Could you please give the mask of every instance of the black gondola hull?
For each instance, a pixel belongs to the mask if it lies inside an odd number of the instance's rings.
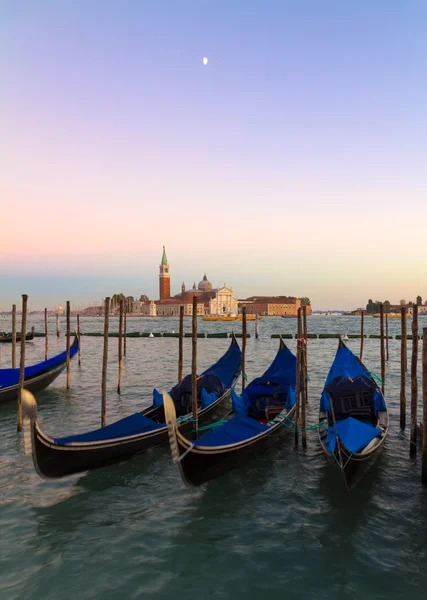
[[[178,436],[177,440],[181,457],[179,463],[182,478],[189,486],[199,486],[251,461],[280,441],[289,430],[285,425],[278,423],[269,430],[254,438],[241,443],[232,445],[229,449],[222,447],[208,449],[196,448],[184,455],[188,448],[183,446]],[[294,408],[287,416],[291,418],[295,412]],[[203,437],[199,443],[203,443]]]
[[[119,438],[93,443],[65,445],[56,444],[52,439],[42,433],[35,422],[32,424],[33,448],[33,459],[35,468],[40,475],[46,478],[60,478],[74,474],[96,469],[126,460],[136,455],[142,454],[150,449],[164,445],[168,443],[168,431],[166,427],[127,438]],[[200,412],[198,417],[200,425],[204,425],[227,416],[231,409],[231,390],[229,389],[213,404]],[[190,434],[195,424],[191,421],[180,423],[179,430],[184,435]],[[155,417],[158,410],[150,407],[141,413],[150,418]]]

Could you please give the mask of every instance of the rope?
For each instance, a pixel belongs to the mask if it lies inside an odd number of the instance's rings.
[[[228,422],[227,420],[219,420],[221,421],[214,422],[205,426],[197,428],[199,429],[197,430],[193,430],[193,432],[199,431],[205,431],[210,429],[215,428],[224,424]]]
[[[417,443],[410,440],[403,432],[399,431],[396,430],[391,427],[389,428],[394,432],[400,437],[411,444],[412,444],[417,447]]]
[[[374,379],[376,380],[383,385],[385,385],[385,382],[377,375],[374,372],[368,371],[369,375]]]

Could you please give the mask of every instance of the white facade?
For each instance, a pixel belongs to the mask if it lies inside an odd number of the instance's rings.
[[[141,302],[140,305],[140,313],[146,316],[155,316],[157,315],[156,306],[155,302],[152,300],[148,302]]]
[[[215,290],[216,293],[214,298],[211,299],[209,303],[209,315],[238,315],[238,299],[233,297],[233,292],[232,288],[228,288],[224,286]]]

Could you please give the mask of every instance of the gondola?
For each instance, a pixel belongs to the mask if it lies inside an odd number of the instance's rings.
[[[66,351],[65,351],[47,360],[34,365],[25,367],[24,374],[24,385],[26,389],[33,393],[43,390],[54,381],[66,366]],[[6,369],[0,369],[0,404],[9,401],[17,400],[18,394],[20,372],[19,368],[10,368]],[[77,334],[70,348],[70,358],[77,354],[79,345]]]
[[[12,333],[7,333],[0,337],[0,343],[12,343],[13,340]],[[26,341],[30,341],[34,339],[35,331],[34,327],[32,327],[31,332],[27,333],[25,337]],[[16,333],[16,342],[21,342],[21,333]]]
[[[372,464],[383,447],[389,428],[389,418],[385,399],[378,385],[368,370],[344,343],[341,339],[337,352],[327,378],[320,402],[319,421],[319,438],[322,449],[338,468],[348,491],[361,479],[363,474]]]
[[[76,473],[92,470],[130,458],[147,450],[168,443],[168,430],[165,424],[163,398],[159,391],[154,390],[152,406],[100,429],[77,435],[59,438],[51,437],[42,432],[37,422],[37,405],[32,395],[24,394],[23,401],[24,427],[31,433],[27,436],[26,453],[31,452],[35,468],[39,475],[46,478],[59,478]],[[223,418],[231,412],[231,392],[241,371],[241,351],[233,335],[229,349],[217,362],[198,377],[197,386],[200,409],[198,416],[201,425]],[[170,394],[174,400],[177,412],[180,416],[180,432],[189,433],[193,429],[192,410],[192,376],[188,375],[171,390]]]
[[[234,416],[215,427],[206,431],[194,442],[185,438],[180,431],[176,418],[174,403],[168,394],[164,393],[164,404],[170,436],[170,444],[173,461],[179,464],[181,475],[185,483],[190,486],[197,486],[222,475],[247,461],[255,458],[286,432],[293,428],[292,417],[295,411],[296,389],[296,358],[280,338],[280,345],[277,355],[265,373],[251,382],[240,397],[233,392],[233,404]]]

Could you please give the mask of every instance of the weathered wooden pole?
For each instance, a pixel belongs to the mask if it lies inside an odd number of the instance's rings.
[[[421,474],[421,481],[425,484],[427,484],[427,327],[423,327],[423,368],[422,372],[423,376],[423,456]]]
[[[127,336],[126,338],[127,330],[127,307],[125,304],[124,311],[124,315],[123,328],[124,332],[123,343],[123,354],[124,358],[126,356],[127,342]]]
[[[303,387],[302,394],[301,429],[302,427],[302,444],[304,448],[307,446],[306,425],[307,427],[306,418],[306,411],[308,395],[307,383],[308,379],[307,358],[307,340],[308,336],[307,327],[307,321],[306,306],[304,305],[302,309],[303,323],[303,336],[304,340],[301,346],[302,370],[301,368]]]
[[[255,339],[258,339],[259,337],[258,326],[259,328],[259,317],[258,313],[256,313],[255,320]]]
[[[179,338],[178,359],[178,383],[182,382],[183,362],[183,349],[184,327],[184,307],[182,304],[180,307],[179,334]]]
[[[386,360],[388,363],[389,359],[389,338],[388,319],[388,314],[385,315],[386,334],[385,332],[386,346]]]
[[[422,482],[427,485],[427,328],[423,328],[423,338],[422,361],[422,383],[423,405],[423,435],[422,458]]]
[[[381,302],[379,306],[380,308],[380,350],[381,370],[382,390],[383,395],[385,391],[385,360],[384,337],[384,306]]]
[[[407,361],[407,334],[406,311],[406,307],[401,307],[401,374],[400,397],[400,425],[401,429],[405,429],[406,425],[406,383]]]
[[[80,321],[79,314],[77,314],[77,329],[78,345],[79,343],[78,350],[78,366],[82,365],[81,364],[81,345],[80,326]]]
[[[360,354],[360,361],[364,360],[363,359],[364,339],[364,311],[362,311],[361,314],[361,335]]]
[[[56,334],[59,339],[60,336],[60,325],[59,316],[59,312],[57,312],[56,315]]]
[[[16,306],[17,305],[13,304],[12,309],[12,368],[16,368]]]
[[[192,405],[194,424],[194,439],[197,439],[198,429],[198,406],[197,383],[197,296],[193,296],[192,313]]]
[[[66,304],[66,368],[67,376],[66,389],[70,389],[70,301],[67,301]]]
[[[300,413],[301,380],[301,343],[302,331],[301,312],[301,308],[298,308],[297,317],[297,340],[296,363],[296,399],[295,422],[295,445],[298,445],[299,441]]]
[[[108,335],[109,327],[110,305],[110,298],[106,297],[105,301],[104,316],[104,342],[103,353],[102,376],[102,395],[101,418],[101,427],[104,427],[106,424],[106,399],[107,377],[108,349]]]
[[[410,447],[410,455],[415,457],[416,453],[417,433],[417,411],[418,389],[417,371],[418,355],[418,307],[415,303],[413,306],[412,331],[412,346],[411,369],[411,425],[410,438],[411,442]]]
[[[22,392],[24,387],[25,371],[25,354],[26,332],[27,308],[27,303],[28,297],[25,293],[22,296],[22,311],[21,334],[20,359],[20,374],[18,394],[17,428],[18,433],[22,431]]]
[[[118,348],[118,381],[117,392],[120,396],[121,392],[122,365],[122,360],[123,328],[123,324],[124,302],[121,298],[119,308],[119,325]]]
[[[48,319],[47,308],[45,308],[44,313],[45,334],[45,361],[47,361],[48,355]]]
[[[247,331],[246,310],[246,306],[242,306],[242,353],[241,357],[242,373],[242,392],[244,391],[245,387],[246,378],[245,365],[246,351]]]

